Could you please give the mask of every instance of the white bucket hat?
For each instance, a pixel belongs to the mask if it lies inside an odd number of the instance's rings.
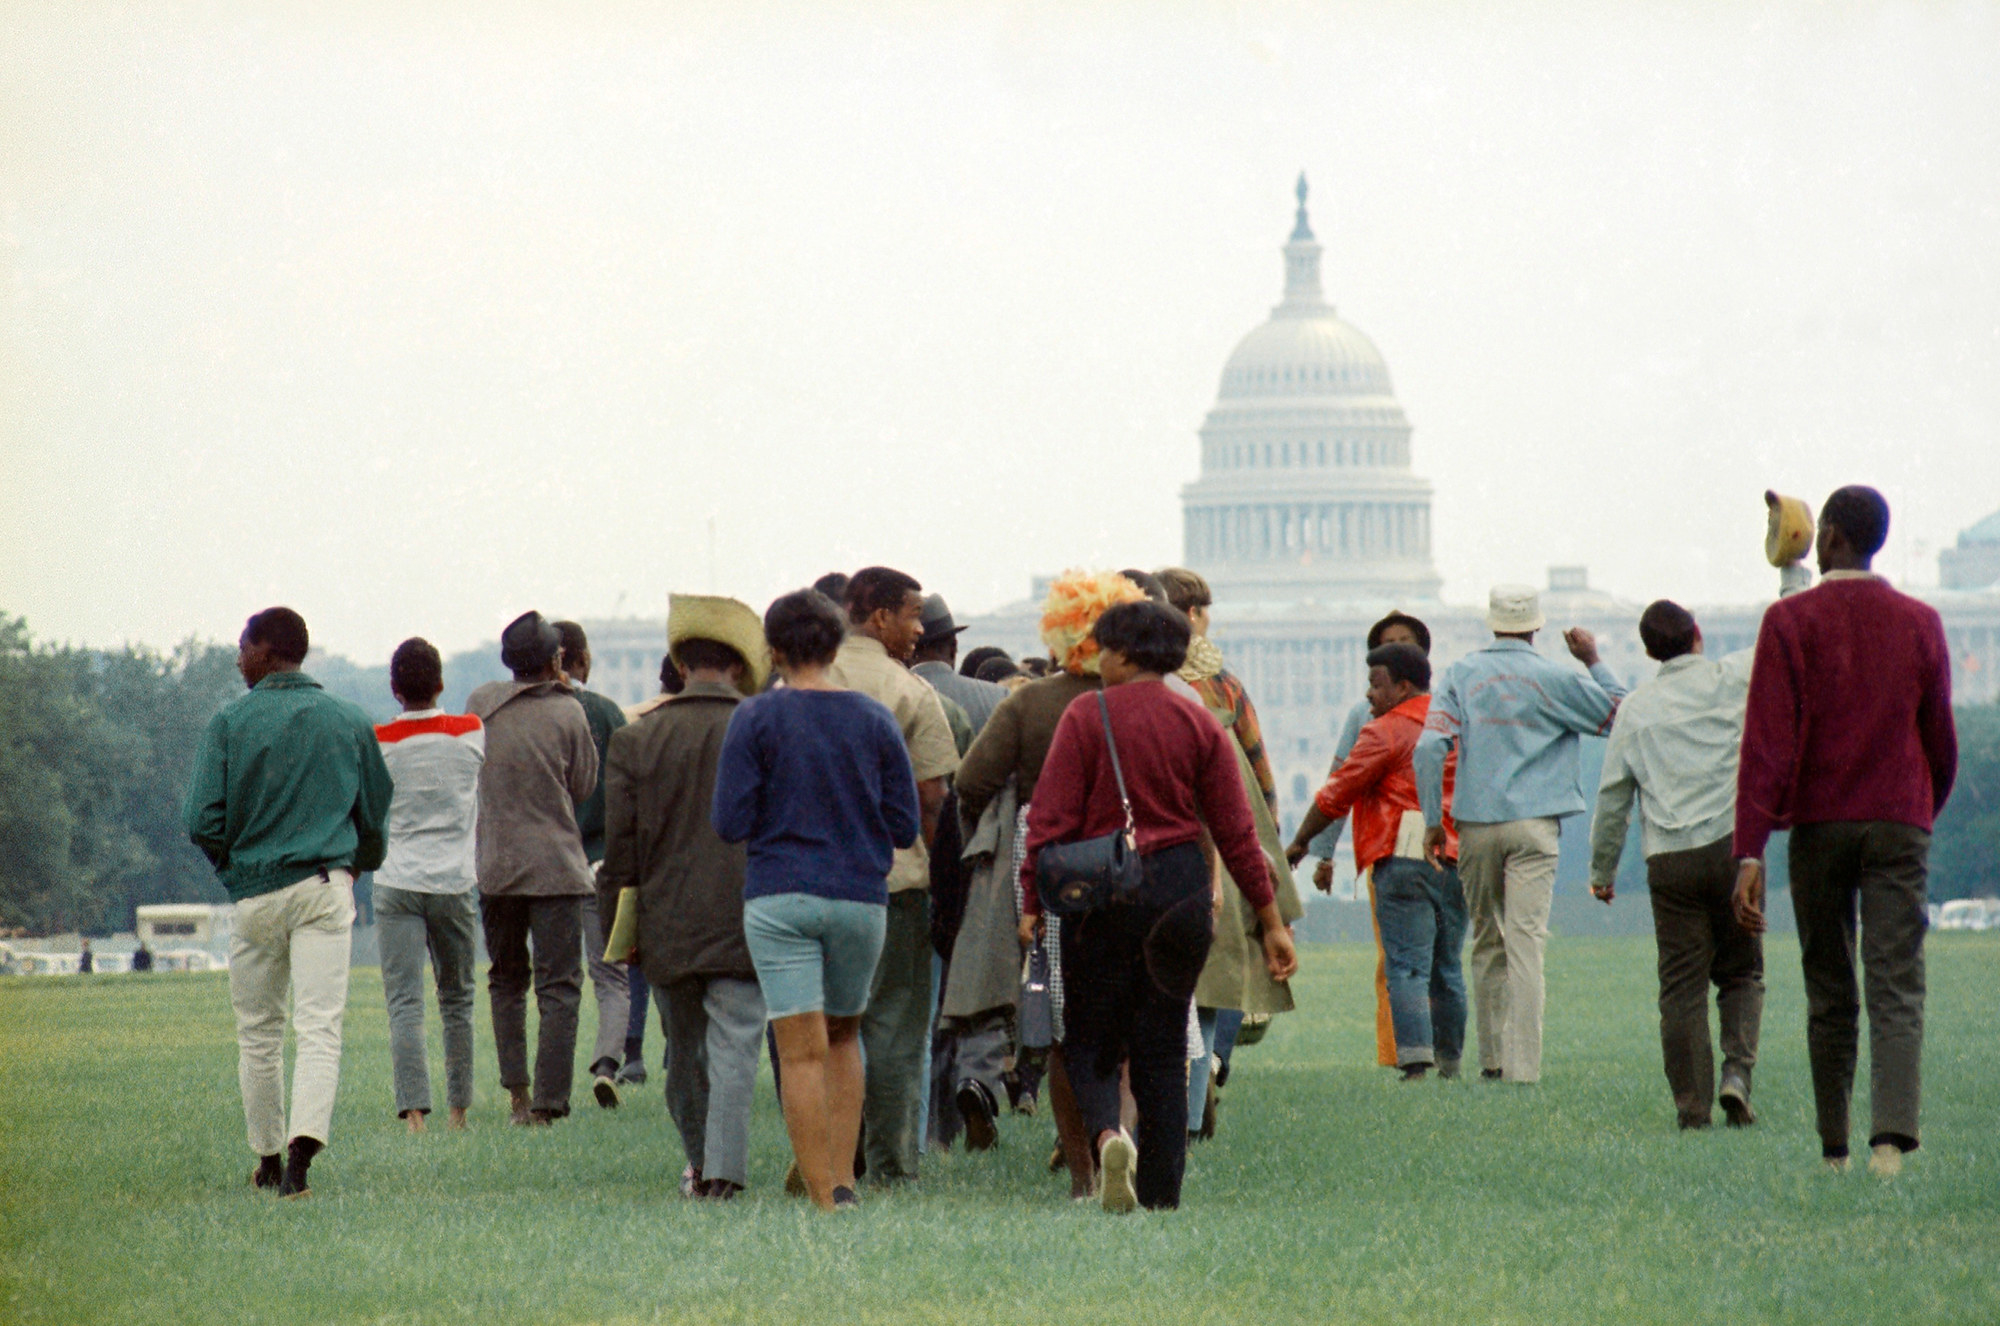
[[[1545,618],[1540,608],[1538,591],[1529,585],[1496,585],[1490,590],[1487,626],[1496,633],[1522,633],[1540,630],[1545,624]]]

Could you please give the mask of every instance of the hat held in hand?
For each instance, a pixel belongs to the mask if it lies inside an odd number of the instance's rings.
[[[1545,617],[1540,608],[1538,591],[1530,586],[1514,584],[1495,585],[1491,590],[1486,625],[1494,633],[1517,634],[1538,631],[1545,625]]]
[[[1765,495],[1768,511],[1768,522],[1765,543],[1765,554],[1770,565],[1781,569],[1801,561],[1814,542],[1815,522],[1811,508],[1801,499],[1780,495],[1768,489]]]
[[[677,666],[681,666],[680,647],[687,641],[698,638],[726,646],[743,659],[746,667],[739,688],[747,697],[761,693],[770,675],[771,662],[762,621],[756,612],[741,601],[724,596],[681,594],[670,594],[667,630],[668,651]]]

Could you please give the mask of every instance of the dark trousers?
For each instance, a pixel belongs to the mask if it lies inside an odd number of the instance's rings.
[[[1142,1207],[1171,1210],[1179,1205],[1187,1141],[1187,1024],[1192,993],[1213,936],[1208,869],[1198,845],[1186,844],[1144,857],[1145,881],[1135,902],[1113,904],[1082,916],[1063,918],[1061,944],[1065,991],[1063,1058],[1092,1145],[1101,1134],[1120,1127],[1120,1064],[1127,1063],[1138,1117],[1136,1190]]]
[[[1808,1008],[1808,1041],[1820,1138],[1826,1156],[1847,1155],[1850,1105],[1857,1054],[1859,1001],[1855,973],[1857,915],[1870,1030],[1872,1119],[1870,1143],[1893,1142],[1909,1151],[1918,1145],[1925,974],[1923,948],[1926,927],[1928,831],[1882,820],[1798,825],[1792,832],[1788,857]]]
[[[884,1183],[917,1178],[922,1134],[932,1007],[932,951],[929,938],[929,889],[921,888],[892,893],[888,901],[885,939],[859,1032],[864,1056],[863,1144],[866,1169],[874,1182]]]
[[[1739,1076],[1747,1092],[1751,1082],[1759,1040],[1764,993],[1762,939],[1740,928],[1729,907],[1737,868],[1728,838],[1698,848],[1659,854],[1646,859],[1658,954],[1660,1030],[1665,1074],[1680,1116],[1692,1120],[1710,1119],[1716,1086],[1707,1007],[1709,984],[1716,988],[1724,1076]]]
[[[539,1024],[530,1107],[557,1116],[568,1114],[582,981],[582,897],[488,896],[481,899],[482,926],[489,955],[489,992],[501,1083],[507,1090],[530,1085],[526,1053],[526,997],[532,976]]]

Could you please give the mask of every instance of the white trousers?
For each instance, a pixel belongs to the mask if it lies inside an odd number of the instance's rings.
[[[326,1142],[338,1080],[344,1010],[347,998],[352,924],[355,917],[352,872],[334,869],[324,881],[317,873],[277,891],[237,902],[230,965],[230,990],[239,1046],[239,1080],[250,1148],[260,1156],[284,1152],[288,1138],[303,1136]],[[283,1056],[288,993],[296,1044],[290,1124],[286,1126]]]

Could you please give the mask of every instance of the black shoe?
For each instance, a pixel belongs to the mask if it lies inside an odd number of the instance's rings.
[[[1497,1081],[1502,1079],[1503,1073],[1501,1069],[1482,1069],[1480,1074],[1481,1080],[1492,1081]]]
[[[1400,1080],[1404,1082],[1411,1082],[1420,1081],[1424,1079],[1432,1067],[1431,1063],[1413,1063],[1402,1067]]]
[[[282,1153],[273,1153],[262,1157],[259,1164],[252,1172],[248,1181],[255,1189],[279,1189],[282,1183],[284,1170],[284,1158]]]
[[[1679,1129],[1684,1131],[1709,1129],[1712,1125],[1712,1117],[1707,1111],[1697,1112],[1682,1111],[1678,1113],[1677,1124]]]
[[[324,1145],[315,1139],[301,1136],[292,1139],[288,1147],[282,1178],[278,1188],[279,1197],[289,1199],[310,1196],[308,1173],[312,1159]]]
[[[699,1182],[693,1196],[699,1199],[714,1201],[727,1201],[732,1200],[745,1189],[742,1185],[723,1179],[712,1179]]]
[[[853,1188],[842,1185],[833,1188],[831,1196],[835,1210],[851,1210],[858,1209],[860,1205],[858,1196]]]
[[[1209,1140],[1215,1136],[1218,1120],[1219,1096],[1219,1085],[1212,1074],[1206,1089],[1201,1119],[1198,1127],[1195,1131],[1202,1140]]]
[[[1220,1060],[1212,1075],[1212,1079],[1216,1087],[1221,1088],[1226,1086],[1230,1073],[1230,1062],[1226,1059]]]
[[[988,1088],[976,1079],[967,1078],[958,1085],[954,1098],[965,1127],[966,1147],[967,1151],[982,1151],[992,1149],[998,1141],[996,1122],[997,1106]]]

